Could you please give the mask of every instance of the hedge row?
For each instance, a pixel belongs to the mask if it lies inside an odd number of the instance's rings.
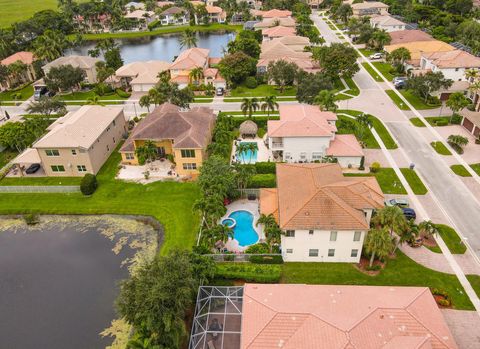
[[[278,283],[281,277],[281,266],[277,265],[264,264],[264,265],[245,263],[218,263],[216,266],[215,278],[232,279],[241,279],[247,282],[268,283]]]
[[[276,186],[276,178],[275,174],[257,174],[252,176],[249,183],[248,188],[275,188]]]
[[[278,120],[280,116],[276,115],[273,115],[268,118],[269,117],[263,116],[256,116],[254,114],[251,120],[255,122],[259,128],[267,128],[267,121],[270,120]],[[233,121],[234,127],[238,128],[240,125],[242,123],[247,119],[243,117],[232,117]]]
[[[249,261],[252,263],[257,264],[281,264],[283,263],[283,259],[281,255],[267,256],[263,256],[255,255],[249,257]]]

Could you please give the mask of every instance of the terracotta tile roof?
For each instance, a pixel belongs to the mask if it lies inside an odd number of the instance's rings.
[[[224,11],[223,10],[221,7],[217,6],[206,5],[206,9],[209,14],[220,14]]]
[[[21,61],[23,63],[28,65],[33,63],[34,59],[34,56],[32,52],[25,51],[21,51],[13,54],[7,57],[1,61],[0,62],[1,65],[7,66],[17,61]]]
[[[395,31],[389,33],[391,40],[390,45],[394,45],[404,43],[414,42],[421,41],[433,41],[437,40],[430,35],[420,30],[403,30],[401,31]]]
[[[261,56],[265,56],[264,57],[272,52],[279,52],[282,54],[290,54],[290,50],[298,53],[297,57],[311,57],[311,52],[305,52],[304,49],[305,47],[310,45],[310,41],[308,38],[294,35],[295,36],[286,36],[278,38],[268,41],[262,43],[261,48]]]
[[[154,16],[155,16],[155,12],[151,11],[140,10],[136,10],[134,11],[129,13],[124,16],[125,18],[136,19],[143,19],[147,18],[145,16],[149,17],[150,18]]]
[[[132,147],[131,143],[137,140],[161,140],[170,139],[174,142],[173,147],[178,149],[183,148],[205,148],[210,141],[215,120],[215,116],[211,108],[203,107],[196,107],[184,112],[177,106],[168,103],[164,103],[156,108],[141,121],[134,129],[125,144],[121,149],[122,152],[131,151]]]
[[[382,8],[387,8],[388,10],[389,6],[388,5],[381,2],[369,1],[365,1],[367,2],[357,3],[351,5],[352,9],[357,10],[369,9]]]
[[[406,349],[433,348],[456,349],[457,346],[449,329],[428,288],[420,287],[345,286],[320,285],[269,284],[246,284],[244,290],[241,344],[241,349],[342,349],[346,348],[365,349]],[[301,295],[300,299],[291,295]]]
[[[396,44],[391,44],[384,47],[384,50],[389,53],[393,51],[398,48],[403,47],[409,50],[411,55],[411,60],[415,62],[420,60],[421,56],[424,53],[439,52],[452,51],[456,49],[454,47],[444,42],[436,40],[431,41],[420,41],[404,43]]]
[[[371,23],[374,23],[379,25],[390,26],[394,26],[405,25],[405,23],[389,15],[382,15],[380,16],[374,16],[370,19]]]
[[[268,216],[268,215],[272,214],[278,222],[278,193],[276,188],[261,188],[260,191],[260,198],[259,202],[260,206],[260,212]]]
[[[184,8],[179,7],[175,6],[173,6],[169,8],[160,13],[160,15],[166,16],[168,15],[183,14],[186,12]]]
[[[132,78],[131,82],[132,84],[147,83],[155,83],[159,81],[158,73],[168,70],[170,64],[169,62],[152,60],[153,61],[139,62],[133,62],[125,65],[121,67],[116,71],[115,75],[118,77],[127,77]]]
[[[322,137],[320,136],[331,137],[336,130],[336,127],[328,122],[336,120],[337,118],[336,114],[329,112],[321,112],[317,106],[302,104],[293,104],[291,105],[281,105],[279,109],[280,116],[280,120],[269,120],[267,125],[269,137]]]
[[[281,25],[279,26],[290,27],[295,27],[296,23],[294,19],[292,18],[280,18],[274,17],[276,18],[266,18],[264,19],[260,22],[254,24],[254,28],[267,28],[276,26]]]
[[[209,65],[218,64],[222,59],[223,58],[217,57],[209,57],[208,63]]]
[[[356,138],[354,134],[337,134],[334,140],[330,142],[330,146],[327,150],[327,155],[338,157],[346,156],[344,157],[353,156],[364,156],[363,150],[361,146]]]
[[[340,165],[336,164],[278,164],[276,169],[277,177],[279,225],[282,229],[302,229],[341,230],[369,229],[363,210],[383,207],[384,197],[375,177],[344,177]]]
[[[480,68],[480,58],[473,55],[462,50],[453,50],[455,51],[426,53],[421,56],[431,61],[436,66],[440,68]]]
[[[205,67],[208,61],[209,49],[196,48],[192,48],[182,52],[175,60],[170,67],[170,70],[190,70],[199,67]]]
[[[285,10],[273,9],[268,11],[263,11],[259,14],[264,18],[281,18],[290,17],[292,16],[292,12],[288,10]]]
[[[277,26],[265,29],[262,30],[262,34],[263,36],[267,36],[271,38],[280,37],[291,36],[295,36],[296,34],[296,29],[291,27]]]
[[[88,56],[71,55],[69,56],[64,56],[60,57],[53,61],[43,66],[43,69],[48,69],[53,67],[57,67],[65,65],[71,65],[74,67],[78,67],[84,69],[91,69],[95,68],[95,64],[101,59]]]

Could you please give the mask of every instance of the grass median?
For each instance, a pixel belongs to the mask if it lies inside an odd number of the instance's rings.
[[[456,165],[451,165],[450,167],[455,174],[462,177],[470,177],[472,176],[468,170],[462,165],[458,164],[454,164]]]
[[[407,181],[413,192],[417,195],[425,195],[428,191],[428,189],[427,189],[418,175],[415,171],[409,168],[401,168],[400,170]]]
[[[446,146],[440,141],[436,141],[429,143],[438,154],[447,156],[452,154]]]

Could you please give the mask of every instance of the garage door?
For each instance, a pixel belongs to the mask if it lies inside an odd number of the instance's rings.
[[[137,85],[132,85],[132,90],[136,92],[148,92],[152,87],[153,89],[154,85],[148,84],[135,84]]]
[[[463,122],[462,125],[470,132],[474,131],[473,130],[474,125],[469,119],[465,117]]]

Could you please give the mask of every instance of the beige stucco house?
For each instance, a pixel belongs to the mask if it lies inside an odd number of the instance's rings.
[[[351,5],[354,17],[370,16],[377,15],[388,15],[388,11],[389,7],[387,4],[381,2],[371,1],[364,1],[364,2],[352,4]]]
[[[71,112],[60,118],[48,127],[48,133],[33,144],[32,148],[22,154],[14,162],[18,164],[25,164],[33,162],[39,162],[44,171],[46,176],[65,176],[72,177],[83,176],[87,173],[96,174],[121,141],[127,130],[123,108],[119,107],[89,106],[85,105],[75,112]],[[38,159],[38,161],[27,161],[27,159]]]
[[[158,157],[163,158],[172,157],[176,165],[176,173],[182,176],[197,176],[200,168],[207,155],[206,149],[211,140],[216,117],[212,109],[205,107],[197,107],[184,111],[176,105],[166,103],[157,107],[154,111],[149,114],[135,127],[130,136],[120,150],[122,157],[122,163],[132,165],[139,165],[139,160],[135,151],[147,141],[153,141],[156,145]]]
[[[137,92],[148,91],[155,86],[159,79],[159,73],[167,71],[171,63],[157,60],[153,60],[151,61],[142,61],[129,63],[121,67],[116,71],[115,75],[124,87],[131,87],[132,91]]]
[[[92,84],[97,82],[96,63],[101,59],[88,56],[70,55],[72,56],[67,56],[61,57],[43,66],[42,68],[45,74],[48,74],[51,68],[66,65],[70,65],[76,68],[77,67],[81,68],[85,73],[85,81]]]
[[[19,83],[24,82],[34,81],[36,77],[35,71],[33,65],[35,58],[33,52],[22,51],[11,55],[7,57],[0,61],[0,64],[7,67],[13,63],[20,62],[26,65],[26,69],[24,73],[19,76],[9,75],[5,83],[0,83],[0,90],[4,89],[8,89],[15,85]]]

